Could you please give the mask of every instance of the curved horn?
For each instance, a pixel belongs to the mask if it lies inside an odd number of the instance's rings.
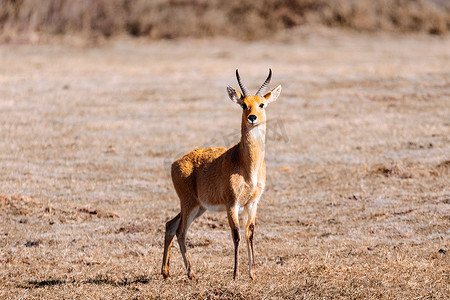
[[[257,96],[263,96],[263,95],[269,84],[271,79],[272,73],[271,69],[269,69],[269,74],[266,80],[265,81],[256,93]]]
[[[243,95],[243,97],[246,97],[250,95],[250,93],[248,89],[246,87],[241,81],[240,74],[239,76],[238,69],[236,69],[236,75],[238,83],[242,91]]]

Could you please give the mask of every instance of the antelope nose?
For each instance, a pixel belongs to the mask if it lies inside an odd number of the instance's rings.
[[[251,123],[254,123],[256,121],[257,117],[256,115],[250,115],[249,114],[248,119]]]

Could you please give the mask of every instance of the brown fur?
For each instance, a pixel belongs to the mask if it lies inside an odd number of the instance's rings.
[[[246,104],[242,114],[241,141],[229,149],[223,148],[196,148],[174,162],[171,170],[172,180],[177,194],[180,200],[181,213],[166,223],[165,243],[162,269],[162,273],[165,278],[169,277],[169,266],[170,250],[175,233],[177,238],[189,278],[194,277],[186,251],[185,241],[187,231],[191,222],[201,215],[208,209],[226,211],[231,229],[235,250],[234,278],[238,278],[238,246],[240,241],[238,212],[240,208],[244,208],[245,234],[248,247],[250,277],[254,279],[253,238],[257,205],[265,187],[265,166],[264,155],[265,123],[266,119],[265,108],[260,107],[261,102],[265,105],[276,100],[281,90],[281,85],[262,97],[256,96],[249,96],[243,99],[236,90],[232,100],[241,105]],[[256,115],[257,124],[250,124],[247,118],[251,115]]]

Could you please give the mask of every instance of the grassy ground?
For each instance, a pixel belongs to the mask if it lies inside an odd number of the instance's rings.
[[[245,43],[226,39],[162,41],[147,44],[141,41],[117,40],[99,47],[87,48],[59,45],[4,45],[0,47],[0,262],[0,298],[207,298],[448,298],[450,294],[450,190],[449,185],[450,173],[450,39],[419,36],[365,36],[323,31],[293,42],[286,33],[273,41]],[[199,145],[228,146],[237,141],[241,109],[227,98],[226,84],[235,84],[234,71],[238,67],[248,87],[255,90],[263,81],[270,66],[274,73],[271,87],[282,83],[283,91],[279,100],[268,108],[268,117],[273,120],[267,143],[267,188],[259,206],[255,239],[257,280],[248,279],[245,244],[241,246],[241,279],[232,281],[233,247],[225,214],[208,212],[192,225],[188,235],[190,257],[197,279],[190,282],[186,277],[178,247],[174,246],[171,267],[172,278],[166,281],[160,276],[164,223],[178,212],[178,203],[168,172],[169,163],[183,153]]]

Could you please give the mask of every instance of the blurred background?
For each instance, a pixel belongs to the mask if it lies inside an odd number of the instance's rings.
[[[242,0],[151,0],[74,0],[70,1],[60,0],[0,0],[0,20],[1,40],[6,41],[22,38],[35,40],[46,36],[75,34],[92,38],[107,38],[120,35],[125,35],[155,39],[170,39],[184,37],[201,37],[224,36],[240,39],[261,39],[273,36],[280,31],[300,26],[319,25],[369,32],[383,31],[408,33],[419,32],[436,35],[446,34],[450,28],[450,1],[444,0],[304,0],[266,0],[262,1]]]

